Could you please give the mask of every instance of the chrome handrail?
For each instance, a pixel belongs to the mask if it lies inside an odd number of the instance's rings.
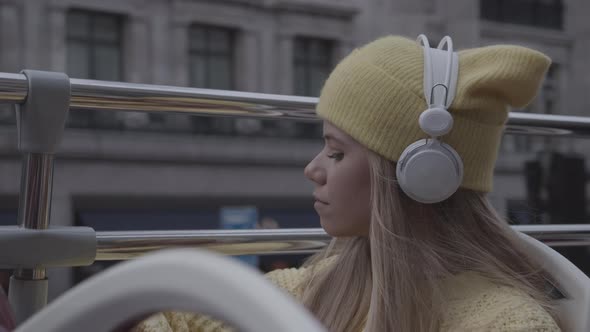
[[[197,115],[247,117],[317,121],[318,119],[314,110],[319,98],[257,93],[142,84],[78,79],[70,79],[71,87],[71,110],[88,109],[110,111],[122,111],[174,113]],[[535,114],[511,112],[508,120],[506,134],[515,134],[572,137],[590,137],[590,118],[586,117],[557,115]],[[27,80],[24,74],[0,73],[0,103],[22,103],[27,97]]]
[[[320,228],[308,228],[304,229],[243,230],[188,230],[166,231],[113,231],[97,232],[97,261],[122,260],[131,259],[154,250],[177,247],[187,247],[207,249],[230,255],[243,255],[248,254],[265,255],[288,254],[310,254],[321,250],[330,242],[331,237]],[[532,236],[553,247],[566,246],[590,246],[590,225],[514,225],[513,229]]]

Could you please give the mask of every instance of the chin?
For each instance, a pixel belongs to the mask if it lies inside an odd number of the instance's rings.
[[[320,222],[321,226],[326,233],[331,236],[337,236],[333,234],[334,229],[333,229],[332,225],[323,218],[320,218]]]
[[[358,230],[342,227],[338,227],[343,225],[331,220],[327,220],[324,218],[320,218],[320,222],[321,226],[327,234],[333,237],[355,237],[359,236],[364,237],[368,237],[368,228],[365,233],[363,230]]]
[[[338,228],[340,227],[335,227],[334,223],[328,221],[323,218],[320,219],[321,226],[327,234],[333,237],[341,237],[348,236],[350,235],[345,233],[343,229]]]

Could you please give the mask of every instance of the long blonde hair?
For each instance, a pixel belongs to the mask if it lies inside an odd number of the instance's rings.
[[[459,273],[469,271],[475,272],[493,282],[518,288],[531,296],[557,320],[549,297],[545,291],[549,276],[525,255],[521,248],[516,234],[511,228],[495,211],[483,193],[461,189],[445,202],[429,205],[423,205],[412,200],[400,192],[395,180],[395,164],[369,151],[368,155],[371,177],[371,215],[369,237],[337,238],[322,252],[314,256],[306,263],[312,270],[310,277],[301,284],[303,302],[331,332],[358,332],[364,330],[370,332],[393,331],[438,331],[442,320],[445,301],[442,279]],[[326,268],[318,269],[315,264],[329,257],[335,261]]]

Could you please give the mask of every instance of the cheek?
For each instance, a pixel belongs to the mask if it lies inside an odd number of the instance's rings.
[[[335,209],[334,217],[339,229],[341,230],[342,235],[367,235],[370,221],[370,188],[369,175],[362,173],[356,172],[352,174],[342,173],[342,177],[338,178],[336,173],[331,183],[329,181],[331,203]]]

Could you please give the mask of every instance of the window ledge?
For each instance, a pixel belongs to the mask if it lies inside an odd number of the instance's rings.
[[[336,17],[345,18],[351,18],[360,12],[360,7],[352,1],[332,0],[319,0],[314,1],[306,0],[276,0],[269,3],[271,3],[270,7],[280,11],[288,11]]]
[[[482,20],[480,24],[480,35],[484,37],[497,37],[504,38],[509,36],[520,39],[539,41],[543,43],[548,43],[560,46],[570,46],[573,42],[573,38],[564,31],[546,28],[507,23],[503,23],[490,21]]]

